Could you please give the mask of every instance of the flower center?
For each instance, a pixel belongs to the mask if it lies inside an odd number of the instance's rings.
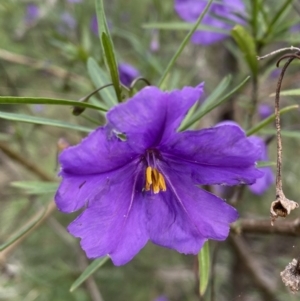
[[[146,177],[145,190],[148,191],[152,188],[153,193],[156,194],[160,192],[161,191],[166,191],[166,185],[165,180],[162,174],[155,168],[148,166],[146,169]]]

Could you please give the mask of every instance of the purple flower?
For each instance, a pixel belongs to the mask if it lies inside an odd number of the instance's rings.
[[[244,15],[245,9],[243,1],[239,0],[221,0],[217,3],[213,3],[210,7],[209,12],[203,17],[202,24],[225,30],[231,30],[234,23],[244,23],[242,19],[237,15]],[[195,22],[204,9],[208,2],[204,0],[175,0],[175,10],[180,17],[184,20],[191,23]],[[228,34],[217,32],[199,30],[194,33],[192,37],[192,42],[196,44],[208,45],[222,40],[229,36],[229,32]]]
[[[260,195],[261,195],[274,183],[275,179],[273,172],[271,168],[272,167],[262,167],[258,169],[264,173],[263,177],[259,178],[254,184],[249,186],[250,191],[255,194]],[[261,161],[269,161],[267,145],[266,145],[264,140],[260,137],[256,136],[251,136],[249,139],[255,144],[259,146],[262,150],[261,157],[258,159]]]
[[[39,7],[37,5],[30,3],[32,4],[28,4],[27,7],[26,12],[25,19],[24,21],[27,26],[30,26],[38,19],[40,11]]]
[[[258,169],[263,173],[263,176],[257,179],[255,183],[249,186],[250,191],[255,194],[260,195],[262,195],[274,182],[274,175],[272,171],[271,167],[262,167]],[[248,138],[252,141],[253,145],[254,144],[261,150],[259,158],[259,161],[269,161],[267,146],[264,140],[261,138],[257,136],[252,136]],[[241,129],[242,130],[239,125],[235,122],[230,120],[231,121],[225,121],[221,122],[215,126],[230,125],[235,126]],[[227,192],[225,187],[222,186],[216,189],[218,195],[222,195],[224,196]]]
[[[157,297],[154,301],[168,301],[168,298],[166,296],[160,295],[162,296]]]
[[[260,155],[260,147],[245,136],[244,132],[237,126],[225,125],[206,129],[181,132],[176,131],[190,108],[198,101],[203,91],[203,83],[194,88],[185,86],[182,90],[166,92],[152,86],[146,87],[126,102],[113,107],[107,114],[107,124],[95,130],[79,144],[63,151],[59,157],[62,181],[55,197],[57,206],[62,212],[69,213],[83,208],[83,212],[68,227],[70,234],[81,238],[81,245],[89,258],[97,258],[108,254],[116,266],[127,263],[144,247],[148,240],[158,245],[176,250],[186,254],[197,254],[207,239],[224,240],[228,236],[230,223],[238,218],[238,212],[223,200],[199,187],[199,185],[224,184],[228,185],[251,184],[262,174],[254,166]]]
[[[119,75],[121,83],[125,86],[129,87],[133,80],[137,78],[140,74],[138,70],[131,65],[126,63],[120,63],[118,66]]]
[[[270,105],[266,104],[260,104],[258,108],[258,113],[261,120],[266,118],[273,114],[274,109]]]
[[[66,0],[70,3],[80,3],[83,1],[81,0]]]
[[[69,28],[67,29],[74,30],[76,28],[77,24],[77,22],[73,16],[68,12],[64,12],[61,16],[61,20],[65,26]]]
[[[277,68],[273,70],[270,74],[270,79],[275,79],[277,80],[282,70],[280,69],[282,68]]]
[[[156,52],[160,49],[159,36],[159,31],[155,29],[153,30],[152,30],[151,34],[150,49],[152,52]]]
[[[98,24],[97,17],[95,14],[91,19],[90,24],[90,28],[93,33],[97,36],[98,36]]]
[[[298,33],[300,29],[300,23],[293,25],[290,29],[290,31],[294,33]]]

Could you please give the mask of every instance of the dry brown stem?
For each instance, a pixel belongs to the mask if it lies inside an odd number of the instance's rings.
[[[291,221],[285,220],[279,221],[272,226],[270,223],[269,219],[241,218],[236,222],[231,225],[231,231],[238,234],[241,233],[262,234],[266,235],[273,234],[289,236],[300,236],[300,218]]]

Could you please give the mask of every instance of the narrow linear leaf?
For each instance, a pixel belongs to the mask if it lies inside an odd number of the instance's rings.
[[[0,104],[32,104],[53,105],[74,106],[86,108],[89,108],[106,112],[108,110],[107,109],[87,103],[81,102],[62,99],[43,98],[37,97],[38,98],[32,97],[24,97],[4,96],[0,96]]]
[[[216,101],[211,103],[212,104],[203,109],[202,110],[200,106],[200,110],[196,112],[184,126],[185,127],[181,127],[180,130],[183,131],[189,128],[190,127],[208,113],[223,103],[227,100],[235,93],[241,88],[242,88],[244,84],[248,81],[250,77],[249,76],[246,78],[237,86],[228,93]]]
[[[300,132],[298,131],[281,130],[281,136],[289,138],[293,138],[300,139]],[[276,135],[276,130],[274,129],[265,129],[260,132],[260,133],[264,135]]]
[[[231,31],[231,34],[244,56],[245,60],[247,63],[253,75],[256,77],[258,72],[258,66],[257,53],[254,39],[253,38],[250,34],[244,27],[240,25],[236,25]]]
[[[191,108],[181,124],[180,127],[179,131],[180,131],[185,128],[191,118],[193,118],[193,115],[198,113],[199,110],[203,111],[213,104],[215,102],[219,100],[219,97],[224,94],[225,91],[228,87],[230,83],[232,78],[230,74],[222,79],[222,80],[214,90],[205,100],[201,105],[200,108],[195,107],[197,104],[192,107],[192,110]]]
[[[263,167],[276,166],[276,162],[272,161],[258,161],[256,167],[260,168]]]
[[[122,100],[121,93],[121,89],[119,79],[119,74],[117,66],[117,60],[116,60],[114,47],[110,33],[107,23],[104,9],[103,0],[96,0],[96,11],[98,23],[98,28],[99,36],[103,52],[105,56],[105,61],[108,69],[110,73],[111,79],[114,85],[115,91],[119,102],[123,101]]]
[[[272,114],[267,118],[263,120],[257,124],[253,127],[246,131],[247,136],[250,136],[256,133],[275,120],[275,114]],[[293,106],[288,106],[280,110],[279,113],[282,114],[286,113],[292,110],[298,109],[299,107],[299,105],[291,105]]]
[[[31,194],[40,194],[53,193],[56,191],[59,184],[56,182],[51,182],[31,181],[16,181],[9,184],[13,187],[21,189],[25,191],[26,193]]]
[[[291,6],[290,4],[294,1],[292,0],[288,0],[284,2],[283,2],[282,6],[278,9],[276,14],[273,14],[273,18],[272,18],[266,31],[265,32],[263,39],[264,40],[266,40],[271,33],[273,32],[273,28],[274,28],[276,23],[280,20],[281,16],[286,13],[287,10],[291,8]]]
[[[204,296],[208,286],[210,274],[210,258],[209,243],[207,240],[198,255],[199,271],[199,279],[200,283],[199,286],[199,290],[200,296]]]
[[[233,76],[229,75],[225,77],[222,80],[214,90],[207,98],[203,103],[201,106],[201,111],[204,111],[215,103],[218,102],[219,98],[222,96],[229,86],[231,82]]]
[[[106,256],[94,260],[84,271],[75,281],[72,285],[70,289],[70,292],[72,292],[76,289],[85,281],[94,273],[95,273],[97,269],[99,269],[105,262],[109,260],[109,258],[110,257]]]
[[[290,89],[292,90],[288,90],[280,91],[280,95],[283,96],[300,96],[300,89]],[[276,95],[276,94],[277,93],[273,93],[268,96],[273,97]]]
[[[192,28],[186,36],[179,47],[174,55],[171,59],[164,72],[159,81],[158,86],[158,87],[162,87],[164,84],[165,79],[167,78],[168,74],[172,68],[175,64],[178,58],[188,43],[192,35],[197,29],[202,20],[207,12],[213,1],[214,0],[209,0],[207,4],[202,12],[196,22]]]
[[[11,113],[4,112],[0,112],[0,118],[2,118],[8,120],[18,121],[28,123],[35,124],[46,125],[64,128],[86,132],[91,132],[93,129],[82,126],[72,124],[57,120],[49,119],[41,117],[37,117],[28,115]]]
[[[141,40],[135,35],[131,32],[123,29],[121,28],[116,28],[113,32],[114,35],[122,38],[127,40],[131,45],[135,52],[139,54],[143,60],[143,61],[147,61],[147,62],[157,73],[161,74],[163,71],[163,67],[157,56],[145,51],[145,48]]]
[[[161,23],[157,22],[159,23],[150,23],[144,24],[143,23],[142,28],[147,29],[151,29],[170,30],[190,30],[192,29],[194,25],[190,23],[184,22],[175,22]],[[200,24],[197,28],[197,30],[204,30],[210,32],[215,32],[219,33],[230,34],[230,31],[215,27]]]
[[[35,219],[28,224],[23,227],[6,242],[4,244],[0,245],[0,251],[2,251],[8,247],[24,235],[34,227],[42,218],[46,212],[48,208],[44,208],[46,209]]]
[[[110,83],[110,81],[108,77],[102,68],[100,68],[98,64],[94,59],[90,57],[87,62],[87,68],[90,76],[96,88],[99,87],[103,86]],[[107,87],[107,88],[100,90],[99,93],[104,101],[107,107],[110,108],[118,103],[116,97],[115,91],[113,87]]]
[[[120,103],[122,99],[121,96],[121,91],[119,78],[119,74],[117,65],[113,50],[112,42],[110,38],[108,37],[106,33],[103,32],[101,37],[102,45],[104,50],[106,61],[107,64],[110,72],[111,77],[116,93],[116,94],[119,101]]]

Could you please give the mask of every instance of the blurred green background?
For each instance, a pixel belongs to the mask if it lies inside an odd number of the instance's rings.
[[[164,294],[171,301],[199,301],[198,286],[198,270],[196,257],[179,254],[172,250],[164,249],[150,243],[127,265],[115,268],[109,261],[99,269],[90,280],[70,294],[69,289],[89,263],[79,245],[79,241],[68,234],[65,227],[79,214],[67,215],[55,211],[48,219],[10,252],[0,254],[0,300],[27,301],[66,301],[70,300],[115,301],[150,301]],[[86,67],[87,59],[92,56],[103,66],[103,61],[99,39],[90,26],[95,13],[93,0],[74,3],[60,0],[28,1],[13,0],[0,2],[0,96],[38,96],[78,100],[96,88],[90,78]],[[131,63],[153,84],[157,83],[163,71],[187,32],[183,30],[160,30],[146,29],[145,24],[160,22],[181,22],[175,13],[173,1],[145,0],[104,0],[108,20],[119,62]],[[239,50],[233,40],[229,40],[207,47],[189,44],[184,51],[168,79],[169,88],[179,88],[205,81],[206,96],[210,94],[225,75],[232,74],[234,85],[238,83],[250,73]],[[77,144],[86,133],[53,127],[0,120],[0,143],[46,172],[49,177],[57,178],[57,144],[60,138],[66,139],[70,144]],[[0,158],[0,243],[4,243],[16,231],[52,200],[53,194],[36,195],[9,185],[15,181],[38,181],[39,177],[11,158],[1,149]],[[213,294],[211,283],[204,300],[231,301],[271,300],[255,282],[229,240],[225,242],[211,242],[213,265]],[[274,300],[298,300],[299,296],[291,294],[282,284],[279,274],[292,259],[299,256],[300,246],[299,237],[271,235],[245,234],[244,238],[251,253],[259,262],[265,278],[275,283]],[[103,116],[89,110],[79,117],[73,116],[71,108],[39,105],[1,105],[1,110],[51,118],[89,127],[96,127],[87,118],[97,119],[100,124],[105,122]],[[284,137],[284,184],[287,197],[299,201],[300,153],[299,134],[292,138]],[[197,126],[211,126],[220,120],[231,118],[245,126],[245,117],[251,98],[251,85],[249,84],[229,101],[204,117]],[[269,207],[275,196],[275,190],[272,186],[267,193],[261,196],[254,196],[247,190],[237,204],[241,217],[269,219]],[[273,105],[273,98],[268,96],[275,91],[277,77],[270,75],[275,69],[275,59],[271,58],[259,71],[258,102]],[[263,53],[282,47],[299,44],[299,32],[286,31],[267,42]],[[283,85],[285,89],[299,88],[299,64],[295,63],[288,72]],[[298,131],[300,127],[299,111],[295,110],[282,117],[283,128]],[[300,16],[293,7],[294,3],[282,18],[281,25],[292,20],[295,24]],[[28,19],[28,7],[32,3],[39,7],[38,18]],[[271,17],[279,6],[271,1],[263,1],[267,12]],[[282,97],[281,107],[299,103],[299,97]],[[274,138],[269,145],[271,161],[275,161],[276,144]],[[288,218],[292,220],[299,216],[299,211],[295,211]],[[153,42],[159,43],[159,48],[154,51],[150,47]],[[247,7],[251,10],[251,2],[247,1]],[[256,113],[254,123],[260,119]],[[102,101],[96,95],[94,101]],[[274,129],[272,124],[267,129]]]

